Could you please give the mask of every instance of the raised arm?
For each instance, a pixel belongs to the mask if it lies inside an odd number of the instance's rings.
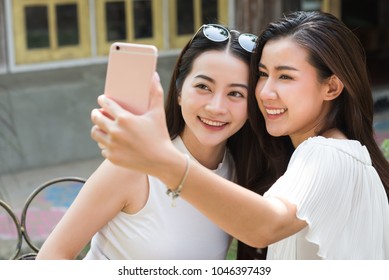
[[[170,189],[175,190],[183,176],[186,166],[186,157],[172,146],[167,130],[163,106],[163,92],[158,78],[154,78],[149,111],[140,116],[134,115],[126,111],[113,101],[103,96],[99,97],[98,101],[105,112],[112,116],[112,119],[103,114],[101,110],[95,109],[92,113],[92,120],[95,125],[92,129],[92,138],[97,141],[102,151],[102,155],[115,164],[140,171],[160,178]],[[189,172],[180,195],[231,235],[254,247],[264,247],[274,242],[289,236],[305,227],[306,223],[296,218],[296,207],[288,202],[273,198],[265,198],[218,176],[209,170],[194,162],[190,162]]]

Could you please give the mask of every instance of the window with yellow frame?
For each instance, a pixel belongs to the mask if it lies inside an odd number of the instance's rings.
[[[19,0],[17,1],[12,1],[14,46],[15,46],[15,64],[21,64],[65,60],[87,57],[91,55],[89,20],[89,8],[88,1],[82,0]]]
[[[300,4],[302,10],[320,10],[324,12],[328,12],[331,13],[340,18],[341,16],[341,1],[343,0],[301,0]]]
[[[163,5],[164,1],[158,0],[96,0],[96,25],[97,49],[98,55],[107,55],[110,45],[116,41],[156,45],[159,49],[163,49]]]
[[[181,48],[186,44],[201,25],[208,23],[219,23],[228,25],[228,0],[169,0],[169,18],[170,48]]]
[[[168,49],[181,48],[189,40],[198,27],[205,23],[215,22],[228,24],[228,0],[95,0],[91,1],[83,0],[14,0],[12,4],[12,16],[15,53],[15,64],[23,64],[58,61],[82,58],[88,58],[92,56],[92,49],[96,50],[98,56],[107,56],[111,43],[118,41],[156,45],[160,49],[170,48]],[[97,41],[90,41],[93,37]],[[167,10],[163,5],[168,5]]]

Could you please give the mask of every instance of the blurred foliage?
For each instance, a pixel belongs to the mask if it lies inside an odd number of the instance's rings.
[[[236,260],[237,256],[237,240],[235,239],[233,239],[230,245],[229,249],[227,253],[226,260]]]
[[[386,139],[382,142],[381,146],[382,152],[383,150],[384,155],[389,162],[389,139]]]

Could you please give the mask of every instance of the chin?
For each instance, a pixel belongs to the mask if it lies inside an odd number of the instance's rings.
[[[267,131],[271,136],[276,137],[284,136],[285,134],[277,130],[269,128],[270,127],[266,127]]]

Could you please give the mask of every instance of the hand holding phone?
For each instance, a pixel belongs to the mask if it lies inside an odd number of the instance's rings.
[[[116,42],[111,45],[109,54],[105,85],[104,94],[111,98],[127,110],[135,114],[142,114],[147,110],[149,103],[149,92],[153,75],[156,70],[157,56],[157,49],[154,45],[149,45],[125,43],[120,43]]]

